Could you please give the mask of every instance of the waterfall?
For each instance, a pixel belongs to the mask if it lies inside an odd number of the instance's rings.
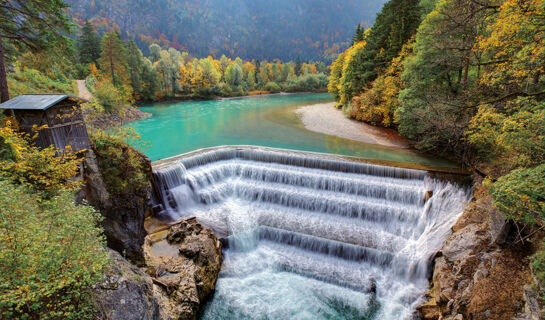
[[[163,207],[162,217],[172,220],[195,215],[200,222],[214,230],[224,242],[224,263],[214,297],[203,312],[203,318],[212,319],[230,314],[232,319],[288,318],[293,319],[347,318],[370,319],[411,319],[427,287],[431,261],[450,233],[450,229],[462,211],[470,196],[470,189],[445,181],[435,179],[425,171],[377,165],[317,154],[268,149],[220,149],[182,156],[153,168]]]

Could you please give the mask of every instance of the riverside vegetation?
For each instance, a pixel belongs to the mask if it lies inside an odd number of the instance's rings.
[[[545,225],[545,120],[544,102],[545,92],[544,48],[545,30],[542,22],[545,17],[543,0],[505,0],[478,2],[470,0],[391,0],[383,7],[371,29],[357,28],[351,47],[339,55],[332,66],[328,90],[348,117],[380,126],[396,128],[401,134],[413,140],[417,148],[449,156],[463,162],[484,179],[476,185],[475,201],[491,198],[491,205],[514,223],[517,231],[515,243],[525,243],[526,247],[539,248],[529,262],[541,290],[545,287],[545,254],[543,250],[543,229]]]
[[[119,213],[115,199],[145,201],[149,183],[149,172],[145,157],[127,144],[128,139],[137,138],[128,130],[111,128],[106,132],[94,126],[109,114],[123,114],[134,100],[153,100],[183,95],[187,97],[211,97],[215,95],[242,95],[257,90],[263,93],[285,90],[321,90],[327,84],[326,67],[324,63],[290,63],[231,60],[223,56],[219,60],[211,58],[197,59],[173,49],[163,50],[157,45],[150,46],[155,55],[152,62],[143,56],[133,42],[125,43],[116,32],[106,33],[102,40],[89,24],[85,25],[76,43],[64,35],[75,30],[65,14],[63,1],[41,0],[26,2],[16,1],[0,6],[0,14],[9,18],[0,22],[0,82],[2,102],[18,94],[38,93],[55,93],[76,94],[77,90],[74,79],[87,77],[88,87],[97,99],[83,107],[98,172],[108,196],[93,207],[84,202],[76,203],[74,198],[81,198],[81,182],[73,179],[88,154],[73,154],[72,150],[39,149],[30,142],[32,137],[21,134],[11,118],[2,116],[0,130],[0,182],[2,189],[0,196],[0,257],[3,262],[0,266],[0,319],[94,319],[98,313],[95,288],[122,258],[115,258],[105,250],[106,238],[101,227],[111,218],[110,211]],[[96,176],[88,177],[97,184]]]

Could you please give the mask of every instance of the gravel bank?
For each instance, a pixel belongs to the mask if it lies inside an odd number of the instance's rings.
[[[300,107],[295,111],[303,123],[306,129],[313,131],[370,144],[377,144],[390,147],[405,148],[409,148],[408,140],[402,137],[395,130],[373,126],[362,122],[347,118],[341,110],[335,108],[333,102]]]

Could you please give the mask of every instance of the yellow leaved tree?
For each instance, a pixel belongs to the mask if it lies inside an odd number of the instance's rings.
[[[31,144],[29,135],[22,133],[9,121],[5,125],[0,128],[0,146],[2,150],[0,153],[0,177],[8,180],[40,191],[73,190],[78,186],[76,181],[72,179],[76,174],[82,159],[77,157],[70,148],[63,150],[57,150],[52,146],[41,149]],[[36,134],[39,134],[40,128],[36,128]]]

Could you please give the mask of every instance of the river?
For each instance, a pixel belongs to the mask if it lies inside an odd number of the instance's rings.
[[[219,100],[171,102],[157,103],[144,106],[140,109],[153,115],[152,116],[130,124],[148,145],[144,152],[153,161],[170,157],[198,149],[222,145],[255,145],[279,148],[337,154],[366,158],[442,167],[452,167],[456,165],[440,159],[426,156],[410,150],[363,143],[307,130],[294,111],[299,107],[333,101],[329,94],[311,94],[283,94]]]

